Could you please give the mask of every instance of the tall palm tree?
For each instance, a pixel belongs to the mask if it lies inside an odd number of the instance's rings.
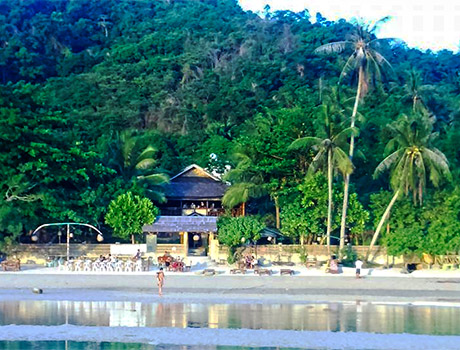
[[[379,45],[395,39],[383,38],[380,39],[375,37],[375,33],[379,26],[389,20],[389,17],[385,17],[373,24],[369,23],[357,23],[353,30],[345,40],[326,44],[319,47],[314,51],[319,54],[341,53],[347,51],[352,51],[341,72],[340,79],[357,73],[357,87],[355,101],[349,127],[354,128],[356,123],[356,119],[360,99],[364,97],[368,91],[371,77],[375,79],[380,80],[385,72],[385,68],[392,70],[391,64],[387,61],[383,55],[378,52]],[[340,236],[340,248],[344,247],[346,220],[348,206],[350,174],[346,174],[344,184],[344,192]],[[351,134],[350,140],[349,155],[351,161],[353,158],[355,147],[355,135]]]
[[[322,168],[324,164],[326,165],[328,181],[328,202],[327,225],[326,237],[328,250],[330,252],[330,241],[332,222],[332,196],[333,174],[334,170],[338,170],[344,177],[353,171],[353,166],[351,161],[343,149],[346,143],[346,139],[357,130],[351,128],[340,130],[341,121],[340,114],[334,105],[328,104],[324,104],[318,107],[318,118],[317,122],[318,130],[318,137],[305,137],[295,140],[289,147],[290,150],[307,150],[311,149],[316,153],[310,165],[307,174],[307,178]]]
[[[396,125],[389,127],[394,136],[388,143],[385,150],[389,154],[377,167],[373,177],[377,177],[387,170],[390,170],[390,183],[393,190],[394,194],[390,202],[380,220],[373,237],[367,253],[366,259],[368,259],[371,250],[376,242],[383,225],[388,218],[392,207],[399,196],[403,193],[407,195],[411,191],[413,195],[414,205],[418,201],[421,206],[423,199],[423,193],[426,186],[428,174],[430,182],[437,188],[443,178],[451,179],[448,161],[443,153],[432,145],[433,140],[437,137],[437,133],[432,133],[435,117],[428,118],[425,114],[413,118],[403,115]]]
[[[157,151],[153,146],[149,145],[144,148],[141,136],[136,135],[129,129],[115,135],[115,139],[109,146],[109,150],[110,156],[109,165],[117,171],[127,182],[132,181],[144,187],[148,197],[154,201],[161,203],[166,201],[164,193],[163,186],[170,182],[167,175],[159,173],[155,173],[156,159],[154,158]]]

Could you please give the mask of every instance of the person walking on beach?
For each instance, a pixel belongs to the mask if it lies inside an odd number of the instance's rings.
[[[162,266],[159,271],[157,273],[157,278],[158,290],[159,296],[162,296],[162,288],[164,284],[165,275],[164,274]]]
[[[361,273],[361,269],[363,265],[363,261],[362,261],[358,258],[355,263],[356,271],[356,277],[357,279],[361,278],[360,273]]]

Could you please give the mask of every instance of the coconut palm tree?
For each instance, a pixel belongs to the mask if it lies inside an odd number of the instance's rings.
[[[425,103],[424,96],[427,92],[435,90],[433,86],[427,84],[423,84],[423,80],[419,71],[413,69],[408,72],[406,82],[404,86],[405,94],[402,98],[406,100],[410,100],[412,104],[412,112],[414,113],[421,112],[429,110],[428,109]]]
[[[390,18],[386,16],[373,24],[369,23],[357,23],[353,30],[344,41],[332,42],[319,47],[314,51],[319,54],[341,53],[347,51],[352,51],[342,70],[340,77],[340,81],[345,77],[357,75],[357,87],[355,101],[349,127],[354,128],[356,123],[356,118],[360,99],[364,97],[368,91],[371,78],[380,80],[386,71],[392,72],[391,65],[382,54],[378,52],[379,46],[383,43],[395,40],[387,38],[376,38],[375,33],[378,28]],[[350,174],[345,176],[344,187],[344,193],[340,237],[340,249],[344,247],[346,220],[348,206]],[[350,139],[349,156],[352,161],[355,149],[355,135],[351,134]]]
[[[142,137],[129,130],[124,131],[116,134],[115,138],[109,146],[110,159],[108,165],[116,170],[120,176],[124,178],[126,182],[132,181],[144,187],[146,195],[154,201],[161,203],[166,201],[163,186],[169,182],[168,176],[164,174],[154,172],[156,163],[155,155],[157,152],[156,148],[150,145],[143,147]]]
[[[390,202],[380,220],[372,239],[366,258],[367,260],[371,251],[376,242],[383,225],[388,218],[392,207],[401,194],[407,195],[412,191],[414,206],[418,202],[421,206],[423,199],[423,194],[428,178],[434,187],[438,187],[441,180],[444,178],[450,179],[451,175],[449,169],[448,161],[443,153],[432,145],[433,141],[438,135],[432,132],[435,119],[434,117],[429,118],[425,115],[419,115],[413,118],[403,115],[396,125],[389,127],[394,136],[388,143],[385,150],[386,153],[390,153],[377,167],[374,173],[375,178],[388,170],[390,171],[390,183],[394,193]]]
[[[318,117],[317,124],[319,137],[305,137],[295,140],[289,147],[290,150],[312,150],[316,153],[310,165],[307,173],[307,177],[311,176],[326,165],[328,181],[328,202],[327,225],[326,237],[328,250],[330,250],[330,241],[332,222],[332,196],[333,174],[334,170],[338,170],[344,177],[353,171],[353,166],[351,161],[344,150],[347,138],[357,130],[353,128],[348,128],[341,130],[341,114],[335,105],[327,104],[323,104],[317,108]]]

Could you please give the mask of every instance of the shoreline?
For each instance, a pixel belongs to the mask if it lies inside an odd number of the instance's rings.
[[[217,275],[213,276],[196,275],[200,270],[185,273],[177,272],[166,272],[163,298],[157,297],[156,280],[156,270],[135,273],[129,272],[118,273],[112,272],[70,272],[36,266],[17,272],[0,272],[0,301],[13,300],[107,300],[155,302],[168,302],[259,303],[308,303],[349,302],[372,302],[460,306],[460,271],[425,270],[416,271],[411,274],[402,274],[397,270],[364,270],[363,278],[355,279],[353,268],[345,268],[342,275],[329,275],[319,270],[293,267],[297,274],[293,276],[256,276],[252,271],[246,275],[231,275],[228,267],[216,267]],[[41,295],[32,293],[32,288],[40,288],[45,292]]]

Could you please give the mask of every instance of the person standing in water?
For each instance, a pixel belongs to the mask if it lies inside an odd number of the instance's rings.
[[[165,277],[162,266],[159,271],[157,273],[157,278],[158,290],[159,296],[162,296],[162,288],[164,284]]]

